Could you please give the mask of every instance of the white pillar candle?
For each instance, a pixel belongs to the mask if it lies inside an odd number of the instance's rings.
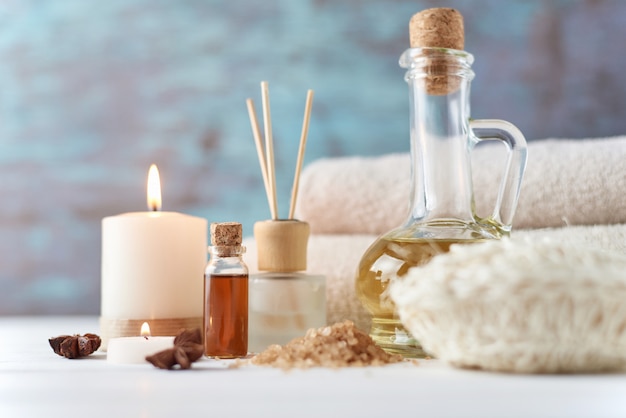
[[[102,220],[101,319],[107,321],[188,318],[203,318],[203,274],[207,258],[207,221],[201,218],[173,212],[160,212],[160,195],[158,201],[152,201],[153,197],[149,197],[149,206],[155,211],[126,213],[115,216],[107,217]],[[152,178],[148,180],[149,188],[155,183]]]
[[[141,330],[142,336],[114,338],[110,339],[108,343],[107,358],[108,362],[116,364],[138,364],[147,362],[145,357],[167,349],[173,348],[173,342],[175,337],[171,336],[166,336],[154,337],[149,335],[150,333],[148,324],[144,323]]]

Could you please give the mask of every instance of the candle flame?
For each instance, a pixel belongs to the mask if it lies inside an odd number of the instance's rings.
[[[152,211],[160,211],[162,203],[161,192],[160,178],[158,170],[156,165],[152,164],[149,169],[148,177],[147,192],[147,201],[148,209]]]
[[[144,322],[141,327],[140,335],[144,337],[152,336],[151,335],[151,333],[149,324],[146,322]]]

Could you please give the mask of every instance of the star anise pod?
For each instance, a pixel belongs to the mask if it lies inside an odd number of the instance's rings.
[[[49,343],[56,354],[70,359],[74,359],[87,356],[98,350],[101,344],[101,340],[99,336],[95,334],[88,333],[83,335],[66,335],[50,338]]]
[[[203,355],[204,349],[202,342],[201,330],[196,328],[192,330],[183,330],[175,337],[173,348],[164,350],[152,355],[146,357],[146,360],[151,363],[156,367],[163,369],[172,369],[178,364],[181,369],[189,369],[192,363],[199,359]]]

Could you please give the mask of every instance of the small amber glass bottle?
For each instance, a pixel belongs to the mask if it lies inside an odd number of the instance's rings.
[[[242,227],[240,223],[211,223],[211,234],[210,259],[205,271],[204,330],[204,339],[205,355],[210,357],[235,358],[246,356],[248,351],[248,269],[242,258],[245,249],[242,245]]]

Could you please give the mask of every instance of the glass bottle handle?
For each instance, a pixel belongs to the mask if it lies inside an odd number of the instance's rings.
[[[527,160],[527,145],[524,136],[516,126],[504,120],[487,119],[483,120],[470,120],[470,127],[473,132],[475,143],[487,140],[500,140],[507,146],[508,157],[504,174],[501,183],[495,207],[491,219],[500,225],[506,232],[510,231],[521,187],[521,183]]]

